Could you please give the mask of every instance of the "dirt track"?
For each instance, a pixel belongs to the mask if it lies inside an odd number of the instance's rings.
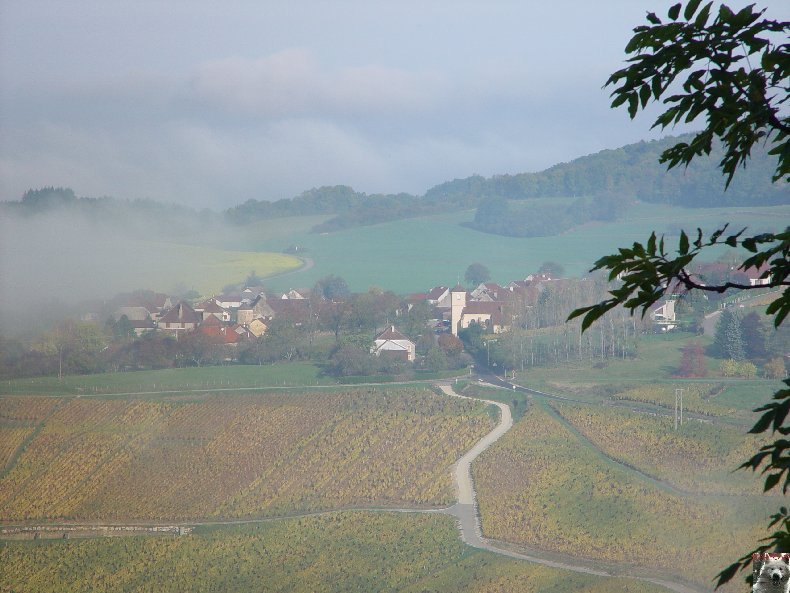
[[[610,565],[585,559],[566,558],[538,551],[521,551],[511,550],[483,537],[475,490],[471,474],[471,463],[485,450],[508,432],[513,424],[510,408],[505,404],[495,401],[469,397],[456,394],[449,383],[442,383],[438,385],[447,396],[464,398],[497,406],[500,411],[500,423],[456,462],[454,473],[458,494],[458,503],[446,511],[457,518],[462,541],[468,545],[513,558],[580,573],[602,576],[621,576],[657,584],[677,593],[703,593],[704,590],[682,583],[672,581],[662,577],[633,574],[631,566]],[[487,383],[487,387],[498,387]]]

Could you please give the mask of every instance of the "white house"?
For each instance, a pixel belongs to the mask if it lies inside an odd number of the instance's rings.
[[[411,362],[415,360],[416,354],[416,346],[403,334],[397,330],[391,325],[376,337],[371,352],[377,356],[385,355]]]
[[[448,287],[442,286],[438,286],[431,289],[427,294],[426,300],[430,306],[441,308],[450,308],[450,291]]]
[[[763,264],[760,268],[752,267],[745,270],[745,273],[749,279],[750,285],[753,286],[762,286],[770,284],[772,280],[772,276],[768,272],[771,267],[767,264]]]
[[[676,326],[675,299],[668,299],[661,302],[658,306],[653,308],[650,312],[650,319],[656,324],[662,326],[662,330],[666,331],[674,329]]]

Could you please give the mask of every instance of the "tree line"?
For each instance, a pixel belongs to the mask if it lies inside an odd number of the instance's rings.
[[[94,218],[124,221],[131,213],[154,224],[177,214],[181,223],[191,226],[217,224],[223,221],[243,225],[262,220],[294,216],[331,215],[329,219],[313,227],[312,232],[331,232],[353,227],[458,210],[478,208],[471,227],[483,232],[523,237],[556,235],[576,225],[593,220],[616,220],[634,200],[691,207],[715,207],[735,205],[768,205],[787,204],[790,192],[786,184],[770,182],[775,160],[760,144],[752,148],[748,169],[732,180],[726,192],[716,164],[724,153],[720,145],[714,142],[709,156],[689,163],[687,169],[665,171],[658,161],[660,155],[675,143],[688,141],[692,134],[648,142],[641,142],[581,157],[540,172],[498,175],[487,178],[477,175],[445,182],[431,188],[422,196],[405,193],[391,194],[365,194],[345,185],[325,186],[308,190],[294,197],[274,200],[252,198],[219,214],[208,210],[198,211],[180,205],[159,203],[149,200],[121,200],[109,197],[93,198],[77,197],[72,189],[49,187],[28,190],[19,201],[0,202],[0,210],[30,216],[62,207]],[[555,204],[518,204],[534,198],[569,198],[584,198],[560,208]]]

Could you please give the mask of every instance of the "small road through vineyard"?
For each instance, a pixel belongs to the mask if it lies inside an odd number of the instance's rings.
[[[300,513],[278,517],[166,523],[131,522],[127,523],[45,523],[33,525],[0,525],[0,537],[12,534],[83,531],[90,534],[128,531],[145,532],[167,532],[180,533],[182,529],[201,526],[237,525],[268,522],[344,511],[351,512],[439,513],[453,516],[457,519],[461,540],[467,545],[507,557],[580,573],[606,577],[623,577],[657,584],[677,593],[704,593],[709,590],[673,579],[673,575],[657,571],[647,574],[639,567],[624,563],[609,563],[536,549],[521,545],[516,546],[488,539],[483,536],[474,483],[471,474],[471,465],[479,455],[505,435],[514,424],[510,408],[506,403],[454,393],[451,380],[433,382],[446,396],[480,402],[497,407],[499,411],[499,422],[455,463],[453,473],[457,491],[457,503],[442,509],[420,508],[346,508],[306,513]],[[516,389],[536,395],[557,399],[570,399],[544,393],[507,383],[498,378],[486,377],[481,386],[511,390]],[[248,391],[256,388],[228,388],[220,391]],[[499,471],[509,471],[503,467]]]

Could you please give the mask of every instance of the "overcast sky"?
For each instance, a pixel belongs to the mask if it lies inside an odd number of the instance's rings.
[[[18,199],[28,187],[71,186],[78,195],[157,199],[220,209],[250,199],[279,199],[321,185],[346,184],[366,193],[423,192],[434,184],[462,176],[533,171],[605,148],[653,137],[648,116],[631,123],[624,111],[608,109],[608,92],[601,88],[609,73],[622,66],[624,45],[649,8],[663,15],[671,2],[627,0],[477,1],[272,1],[240,2],[0,0],[0,199]],[[775,18],[788,18],[790,2],[775,0],[767,4]]]

